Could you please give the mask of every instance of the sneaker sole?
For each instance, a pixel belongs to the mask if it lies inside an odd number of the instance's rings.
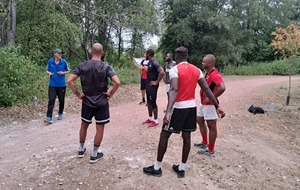
[[[215,157],[215,152],[214,154],[206,153],[200,153],[200,151],[196,152],[200,155],[204,155],[212,157]]]
[[[82,155],[78,155],[78,158],[83,158],[85,156],[86,152]]]
[[[200,147],[198,148],[204,149],[208,147],[209,146],[201,145],[200,145],[196,143],[193,145],[196,147]]]
[[[95,160],[90,160],[89,163],[92,164],[96,163],[97,161],[103,159],[104,156]]]
[[[44,123],[51,124],[54,122],[50,122],[46,120],[44,120]]]
[[[161,177],[162,176],[162,172],[161,174],[157,174],[149,173],[143,171],[143,173],[150,176]]]
[[[179,174],[175,168],[173,166],[172,168],[175,173],[176,173],[178,178],[184,178],[185,177],[185,173],[184,175]]]

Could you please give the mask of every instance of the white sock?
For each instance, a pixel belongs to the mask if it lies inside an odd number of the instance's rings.
[[[93,152],[92,156],[95,157],[96,157],[98,153],[99,145],[98,147],[94,146],[93,148]]]
[[[180,170],[178,171],[184,171],[185,170],[185,166],[186,164],[181,162],[179,165],[178,169]]]
[[[79,149],[79,151],[84,151],[84,142],[82,143],[83,142],[78,143],[80,144]]]
[[[158,119],[155,119],[154,122],[158,124]]]
[[[153,116],[149,116],[149,120],[152,121],[153,121]]]
[[[154,169],[157,170],[159,170],[161,167],[162,162],[159,162],[157,160],[154,166]]]

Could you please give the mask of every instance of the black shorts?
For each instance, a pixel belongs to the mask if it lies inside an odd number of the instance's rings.
[[[95,117],[96,123],[97,124],[105,124],[110,122],[109,106],[108,102],[107,104],[97,108],[90,107],[82,103],[81,117],[82,121],[90,124],[91,122],[92,124],[92,118]]]
[[[141,78],[140,83],[140,90],[145,90],[146,89],[147,79],[145,79]]]
[[[153,103],[157,104],[156,103],[157,95],[158,87],[159,87],[158,85],[154,86],[150,86],[148,85],[146,89],[147,101]]]
[[[196,111],[197,113],[196,107],[192,107],[194,108],[185,108],[181,109],[175,108],[174,107],[173,112],[171,115],[171,119],[170,123],[166,125],[164,124],[162,129],[165,131],[171,132],[174,133],[179,133],[182,131],[184,131],[191,132],[196,130]]]

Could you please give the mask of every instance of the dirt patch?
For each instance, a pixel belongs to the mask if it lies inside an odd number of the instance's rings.
[[[287,86],[287,77],[265,77],[242,80],[226,80],[227,90],[220,100],[221,105],[228,115],[218,122],[219,133],[216,146],[216,157],[201,156],[197,154],[198,148],[192,147],[186,169],[186,178],[178,179],[170,167],[175,163],[180,162],[182,142],[180,135],[172,135],[169,142],[169,146],[162,165],[163,176],[159,178],[142,174],[142,167],[149,166],[155,162],[158,140],[161,127],[150,129],[140,123],[147,118],[147,111],[145,106],[138,104],[140,97],[138,85],[123,86],[111,102],[111,123],[106,127],[104,139],[101,148],[105,154],[104,159],[92,165],[88,163],[89,156],[79,159],[76,156],[80,118],[80,103],[72,96],[67,98],[66,114],[62,121],[54,120],[53,125],[43,125],[42,118],[32,113],[37,119],[33,120],[31,116],[17,122],[0,127],[0,142],[3,148],[0,154],[0,176],[1,180],[0,189],[162,189],[254,189],[290,189],[295,190],[300,188],[300,126],[299,122],[300,88],[300,77],[295,77],[293,83],[291,106],[284,106]],[[276,106],[275,111],[268,110],[266,114],[254,115],[246,111],[251,104],[267,108],[273,102]],[[158,94],[159,118],[161,122],[166,104],[166,96],[162,84]],[[93,144],[94,125],[90,126],[86,143],[89,155]],[[192,142],[200,141],[200,132],[192,132]],[[45,111],[46,105],[43,105],[41,113]],[[21,111],[8,113],[18,115]]]
[[[0,108],[0,126],[4,126],[12,123],[15,124],[23,124],[29,121],[34,120],[44,119],[46,116],[47,106],[47,102],[40,102],[39,100],[37,108],[32,102],[32,104],[22,105],[5,108]],[[125,104],[133,101],[137,99],[140,94],[139,90],[139,86],[135,84],[131,84],[129,85],[125,85],[120,87],[118,91],[110,102],[110,105],[113,106]],[[65,101],[65,107],[64,112],[69,114],[72,113],[79,113],[81,110],[81,101],[77,99],[77,97],[73,95],[67,95]],[[53,114],[58,114],[58,107],[59,103],[57,97]]]

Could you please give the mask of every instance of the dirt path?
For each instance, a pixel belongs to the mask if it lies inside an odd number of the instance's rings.
[[[147,117],[146,106],[138,105],[139,99],[138,86],[123,87],[122,93],[129,93],[133,97],[129,103],[122,103],[122,98],[115,98],[120,102],[111,108],[111,123],[106,127],[104,139],[101,148],[105,154],[105,158],[93,165],[88,163],[93,143],[94,125],[90,127],[87,139],[88,156],[79,160],[76,155],[78,146],[78,134],[80,122],[80,111],[76,113],[79,103],[75,102],[69,106],[74,112],[67,112],[63,120],[59,121],[55,120],[52,125],[42,125],[42,119],[29,121],[23,124],[14,123],[0,128],[0,142],[1,146],[0,161],[0,189],[142,189],[247,189],[300,189],[300,139],[299,111],[293,103],[289,108],[279,103],[285,101],[280,92],[286,92],[287,77],[260,77],[246,80],[233,80],[225,81],[227,89],[220,100],[222,108],[226,111],[227,115],[224,119],[219,119],[219,135],[217,141],[215,157],[199,156],[197,147],[192,147],[186,170],[186,177],[179,180],[172,171],[171,166],[180,161],[182,143],[180,135],[172,135],[169,142],[169,146],[162,165],[163,176],[159,178],[142,174],[142,167],[154,164],[159,135],[161,128],[149,129],[141,124]],[[261,115],[252,115],[247,110],[252,103],[262,106],[272,101],[276,104],[276,111]],[[167,102],[163,85],[161,85],[158,97],[159,113],[161,122],[163,116],[162,112]],[[300,88],[300,77],[293,77],[294,82],[293,91],[298,92]],[[198,130],[192,134],[192,142],[200,140],[200,134]],[[298,102],[298,108],[300,99],[292,99],[292,102]]]

